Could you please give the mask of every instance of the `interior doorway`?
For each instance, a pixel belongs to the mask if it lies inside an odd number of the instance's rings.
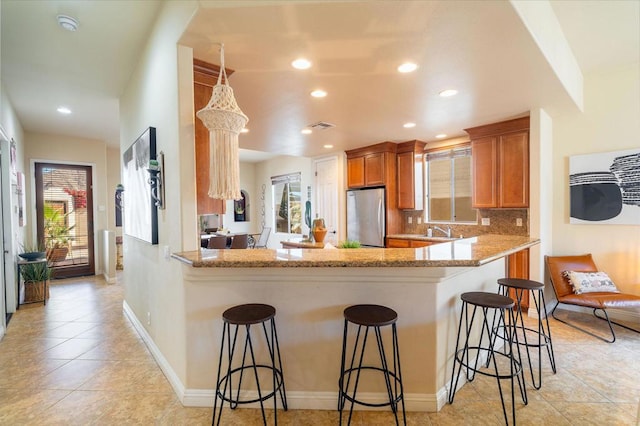
[[[338,160],[336,156],[315,161],[315,182],[316,194],[315,198],[316,204],[315,212],[316,218],[323,218],[328,232],[325,241],[337,244],[339,232],[338,207]]]
[[[93,205],[92,186],[92,166],[48,163],[35,163],[35,184],[37,227],[38,241],[46,248],[47,256],[55,278],[62,278],[95,274]]]

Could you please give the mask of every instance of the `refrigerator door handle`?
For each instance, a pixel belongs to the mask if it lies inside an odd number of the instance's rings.
[[[384,246],[383,223],[382,224],[383,218],[383,200],[380,198],[378,201],[378,220],[377,218],[378,226],[378,232],[379,240],[382,241],[383,246]]]

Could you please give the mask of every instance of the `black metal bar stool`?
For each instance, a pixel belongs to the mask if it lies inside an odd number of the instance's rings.
[[[542,382],[542,347],[546,347],[547,352],[552,370],[555,375],[556,367],[551,335],[543,291],[545,285],[539,282],[526,279],[508,278],[503,278],[498,280],[499,288],[499,293],[507,296],[511,288],[515,294],[515,327],[519,337],[519,344],[526,348],[527,358],[532,381],[533,385],[535,389],[540,389]],[[538,324],[537,329],[525,327],[521,305],[522,299],[525,292],[530,292],[536,308],[538,319]],[[538,372],[537,383],[535,378],[530,355],[530,347],[538,348]],[[526,334],[533,335],[533,340],[528,338]],[[541,315],[541,309],[544,314],[544,319]]]
[[[213,410],[212,425],[216,424],[216,413],[218,398],[222,400],[217,415],[217,422],[219,426],[223,406],[225,401],[229,402],[231,409],[235,409],[239,404],[260,403],[264,424],[267,424],[263,402],[273,396],[274,420],[277,425],[277,394],[279,394],[285,411],[287,410],[286,394],[280,353],[275,323],[275,308],[265,304],[243,304],[228,309],[222,314],[223,322],[223,330],[221,342]],[[254,344],[251,338],[250,327],[255,324],[262,324],[263,330],[271,365],[257,364],[254,351]],[[247,368],[253,370],[258,397],[253,399],[242,399],[240,393],[244,372]],[[239,327],[244,325],[246,332],[241,366],[233,366]],[[263,391],[258,376],[259,368],[262,371],[266,369],[272,373],[272,391]],[[225,345],[227,349],[226,357],[227,363],[226,372],[221,378],[223,359],[225,355]],[[250,363],[247,365],[247,351],[250,355]],[[239,376],[237,382],[232,382],[233,376]],[[238,384],[234,389],[234,383]]]
[[[452,375],[448,398],[448,402],[452,405],[463,365],[466,369],[466,379],[471,383],[474,379],[476,373],[496,378],[500,395],[505,423],[508,424],[508,420],[501,383],[501,379],[510,379],[511,385],[512,419],[514,425],[516,421],[515,412],[515,392],[514,379],[516,377],[524,405],[528,404],[520,353],[517,337],[510,325],[514,323],[514,315],[513,311],[514,301],[508,297],[499,294],[484,292],[469,292],[461,294],[462,306],[455,349]],[[492,310],[498,321],[496,330],[502,330],[505,345],[502,352],[498,351],[495,345],[496,339],[492,333],[493,328],[489,326],[489,310]],[[477,341],[477,347],[470,344],[474,320],[479,307],[482,312],[482,322],[480,335]],[[503,371],[499,370],[496,355],[500,356],[510,364],[507,372],[505,367],[501,366]],[[464,348],[459,349],[461,337],[463,320],[465,324]],[[479,367],[480,357],[487,356],[486,362]],[[486,369],[493,362],[493,371]],[[474,352],[474,359],[469,352]],[[507,316],[509,323],[505,324]]]
[[[350,306],[344,310],[344,329],[339,382],[338,409],[340,413],[340,424],[342,424],[342,412],[347,400],[351,402],[348,425],[351,421],[354,404],[358,404],[371,407],[377,407],[390,406],[395,417],[396,426],[399,424],[398,415],[398,405],[402,405],[402,412],[403,424],[406,424],[402,378],[400,364],[396,323],[398,315],[393,309],[379,305],[363,304]],[[356,398],[357,390],[361,374],[365,370],[371,370],[383,373],[388,400],[381,403],[365,402]],[[370,328],[374,330],[381,363],[380,366],[363,365],[363,361],[368,335]],[[385,351],[381,331],[381,327],[390,325],[392,329],[392,356],[393,369],[390,368]],[[346,366],[347,341],[348,323],[357,325],[357,332],[349,367]],[[358,365],[354,366],[359,345],[361,350],[358,356]],[[353,385],[351,389],[352,375],[355,371]]]

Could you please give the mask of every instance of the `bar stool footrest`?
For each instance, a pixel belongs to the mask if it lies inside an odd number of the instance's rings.
[[[283,376],[280,370],[267,365],[256,365],[256,369],[265,369],[274,372],[277,378],[276,383],[277,384],[276,388],[268,394],[261,397],[249,400],[243,400],[230,398],[222,393],[222,391],[218,390],[217,393],[218,397],[227,402],[233,405],[254,403],[268,400],[272,397],[275,397],[276,393],[279,392],[283,384]],[[254,370],[254,365],[246,365],[248,366],[239,367],[232,369],[230,373],[221,378],[217,385],[219,390],[220,389],[224,389],[225,381],[232,375],[247,369]],[[230,393],[236,392],[238,389],[233,389]]]
[[[379,367],[367,366],[363,366],[359,368],[356,367],[345,370],[342,375],[343,381],[345,376],[349,374],[353,371],[364,370],[376,370],[380,372],[389,376],[400,386],[400,392],[393,401],[386,401],[383,403],[372,403],[366,402],[356,399],[348,394],[347,391],[343,390],[340,391],[340,397],[354,403],[370,407],[383,407],[392,405],[397,404],[403,399],[403,390],[401,380],[397,377],[395,373],[390,371],[386,371]]]
[[[495,356],[496,354],[511,360],[517,368],[513,370],[513,374],[510,373],[505,375],[499,374],[497,376],[495,372],[487,372],[480,369],[484,367],[471,366],[464,362],[462,358],[465,352],[465,349],[461,349],[456,352],[455,359],[458,362],[468,370],[470,370],[476,373],[491,377],[495,377],[499,379],[508,379],[518,376],[522,370],[522,366],[521,362],[514,360],[507,354],[497,351],[493,351],[490,349],[483,347],[473,346],[469,346],[466,351],[477,350],[479,356],[482,351],[489,353],[493,352]],[[486,365],[486,361],[482,361],[481,365]]]

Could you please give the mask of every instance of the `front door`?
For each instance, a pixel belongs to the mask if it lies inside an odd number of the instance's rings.
[[[54,269],[54,277],[59,278],[95,274],[92,182],[92,166],[45,163],[35,163],[35,171],[36,203],[38,240],[45,246],[50,266]]]

